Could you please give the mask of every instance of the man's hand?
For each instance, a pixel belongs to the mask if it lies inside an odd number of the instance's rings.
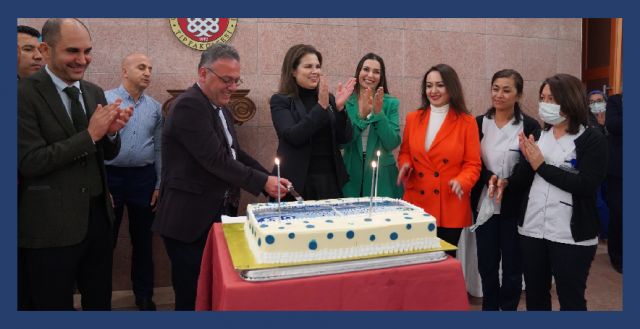
[[[115,109],[118,113],[115,120],[112,122],[108,129],[107,133],[111,135],[115,133],[124,127],[129,120],[133,113],[133,108],[134,107],[130,106],[124,109]]]
[[[94,143],[98,141],[103,138],[105,134],[107,134],[111,125],[116,119],[118,116],[118,111],[117,109],[122,101],[118,99],[115,103],[109,104],[105,106],[99,104],[90,119],[87,130],[92,139]]]
[[[268,176],[267,182],[264,187],[265,192],[267,192],[272,198],[277,198],[279,193],[281,198],[285,196],[288,192],[288,186],[291,185],[291,182],[285,178],[280,177],[280,182],[278,182],[278,176]]]
[[[152,194],[150,205],[151,207],[152,205],[152,212],[155,212],[157,207],[157,202],[159,198],[159,189],[155,189],[153,193]]]

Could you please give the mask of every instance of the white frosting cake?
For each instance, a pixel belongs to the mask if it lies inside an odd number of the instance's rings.
[[[435,249],[440,248],[440,241],[437,237],[436,220],[422,209],[402,200],[378,197],[375,201],[370,213],[370,198],[351,198],[296,202],[282,202],[279,213],[277,203],[250,204],[247,208],[248,219],[244,228],[245,235],[251,250],[257,262],[279,264],[323,260],[336,260],[363,256],[391,254],[400,252]]]

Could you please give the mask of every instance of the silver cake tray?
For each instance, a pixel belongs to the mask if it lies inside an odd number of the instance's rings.
[[[394,267],[418,264],[437,262],[444,260],[448,257],[444,251],[434,251],[421,253],[356,260],[317,264],[304,265],[247,270],[239,270],[240,277],[247,281],[259,282],[260,281],[269,281],[316,276],[342,273]]]

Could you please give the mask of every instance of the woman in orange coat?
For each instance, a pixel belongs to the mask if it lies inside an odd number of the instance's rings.
[[[422,83],[422,108],[408,114],[406,121],[398,162],[399,167],[398,184],[404,183],[405,192],[403,199],[422,208],[437,219],[438,237],[454,245],[458,244],[462,228],[471,225],[472,217],[470,202],[470,193],[479,176],[481,170],[480,147],[478,129],[474,118],[466,107],[460,81],[454,69],[444,63],[432,67],[425,73]],[[453,257],[456,252],[450,252]]]

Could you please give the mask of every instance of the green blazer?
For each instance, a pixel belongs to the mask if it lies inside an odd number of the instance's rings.
[[[349,175],[349,180],[343,189],[344,197],[370,196],[372,171],[371,161],[377,161],[376,150],[381,151],[378,185],[378,196],[398,198],[402,197],[402,189],[396,185],[398,170],[392,151],[400,145],[401,141],[399,125],[399,100],[387,94],[384,95],[382,110],[379,114],[372,113],[369,119],[361,119],[358,115],[358,100],[355,93],[347,100],[346,109],[353,126],[353,136],[349,143],[342,145],[344,152],[343,157],[347,171]],[[367,141],[366,159],[363,159],[362,139],[361,134],[369,125],[369,133]],[[362,187],[362,196],[360,193]]]
[[[120,146],[120,136],[113,141],[106,137],[94,144],[87,130],[76,132],[53,82],[44,68],[29,77],[20,80],[18,88],[18,246],[24,248],[44,248],[69,246],[81,242],[87,234],[91,194],[91,187],[97,180],[102,187],[105,210],[111,223],[114,218],[106,182],[105,168],[103,163],[105,159],[112,159],[118,154]],[[80,87],[88,119],[90,119],[98,104],[107,104],[103,90],[94,84],[81,80]]]

